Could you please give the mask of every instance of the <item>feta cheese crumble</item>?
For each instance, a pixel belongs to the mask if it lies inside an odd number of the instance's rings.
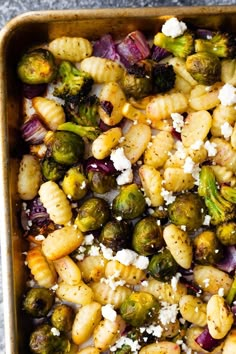
[[[118,251],[114,257],[113,258],[113,259],[118,261],[123,264],[128,266],[129,265],[134,265],[139,269],[145,269],[147,268],[149,264],[149,260],[148,257],[138,255],[135,251],[128,249],[123,249],[119,251]]]
[[[232,134],[233,130],[233,127],[227,122],[226,122],[222,125],[221,126],[221,133],[226,140],[230,138]]]
[[[106,319],[111,320],[109,321],[114,322],[116,320],[117,314],[115,310],[114,310],[112,305],[111,304],[107,304],[101,307],[102,316]]]
[[[174,275],[171,279],[171,286],[174,291],[177,291],[177,285],[179,281],[179,280],[181,277],[181,273],[176,273],[175,276]]]
[[[185,23],[181,21],[180,22],[177,18],[173,17],[166,21],[162,27],[162,33],[173,38],[175,38],[183,34],[187,29],[187,27]]]
[[[195,143],[190,146],[191,149],[195,151],[199,150],[202,145],[203,145],[203,141],[201,140],[197,140]]]
[[[212,157],[216,155],[217,154],[217,150],[216,147],[217,147],[216,143],[212,142],[211,142],[208,140],[207,140],[204,145],[204,146],[207,151],[209,158],[210,156]]]
[[[211,217],[210,215],[205,215],[204,222],[203,220],[203,225],[208,226],[210,225]]]
[[[173,121],[173,127],[177,133],[178,132],[181,133],[181,131],[184,125],[184,118],[181,114],[177,113],[171,113],[171,117]]]
[[[121,147],[122,148],[117,148],[117,149],[112,151],[110,157],[110,158],[113,162],[114,166],[117,171],[123,171],[131,168],[131,163],[127,158],[124,153],[124,149]]]
[[[195,163],[194,162],[191,157],[188,156],[185,160],[184,167],[183,165],[184,173],[191,174],[193,171]]]
[[[52,326],[51,331],[54,336],[60,336],[60,332],[57,328],[53,327]]]
[[[137,340],[133,340],[130,338],[123,336],[122,337],[118,339],[118,340],[114,346],[110,347],[110,351],[113,352],[114,352],[118,349],[122,348],[123,344],[124,345],[130,346],[130,349],[133,354],[138,354],[139,351],[141,347]]]
[[[174,202],[176,198],[171,191],[167,191],[166,189],[162,188],[161,193],[160,193],[166,203],[166,205],[170,204]]]
[[[170,304],[166,302],[161,302],[162,307],[161,308],[159,312],[159,316],[158,317],[161,322],[164,326],[169,324],[170,323],[175,323],[178,313],[178,305],[176,304]]]
[[[133,181],[133,172],[131,168],[127,168],[129,169],[124,170],[116,179],[118,185],[122,185],[130,183]]]
[[[222,105],[227,106],[233,105],[236,104],[236,88],[231,84],[226,83],[219,91],[219,93],[218,97]]]

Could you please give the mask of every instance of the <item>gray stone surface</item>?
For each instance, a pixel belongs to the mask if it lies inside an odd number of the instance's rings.
[[[96,8],[103,7],[101,8],[124,7],[141,7],[164,6],[178,6],[217,5],[235,5],[235,0],[164,0],[154,1],[150,0],[76,0],[37,0],[33,1],[29,0],[0,0],[0,29],[11,19],[18,15],[29,11],[42,10],[46,10],[86,8]],[[2,287],[0,287],[0,354],[5,354],[4,345],[3,315],[2,292]],[[0,285],[2,282],[2,278],[1,267],[0,268]]]

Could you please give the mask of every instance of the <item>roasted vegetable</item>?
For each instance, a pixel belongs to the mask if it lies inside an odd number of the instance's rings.
[[[104,199],[96,197],[92,197],[92,198],[87,199],[79,208],[77,216],[75,220],[75,223],[79,228],[82,232],[84,232],[92,230],[96,230],[102,227],[108,220],[110,215],[109,206],[109,205]]]
[[[193,240],[194,254],[194,258],[197,263],[204,264],[214,264],[218,262],[222,259],[223,255],[223,249],[221,244],[217,238],[214,232],[209,230],[210,231],[204,231],[196,236]]]
[[[62,61],[59,67],[58,71],[58,75],[60,79],[60,83],[54,90],[53,94],[58,97],[64,99],[69,102],[77,102],[88,95],[91,89],[93,84],[93,80],[91,76],[87,73],[78,69],[73,64],[68,61]]]
[[[123,220],[120,221],[115,219],[107,222],[102,229],[99,239],[99,241],[107,247],[117,252],[117,251],[122,249],[127,248],[130,246],[131,236],[131,225],[125,221]]]
[[[187,57],[186,62],[186,68],[187,70],[191,75],[199,84],[206,85],[211,85],[215,83],[220,80],[221,70],[221,63],[219,59],[215,54],[206,52],[199,52],[194,54]]]
[[[102,172],[96,171],[90,171],[87,175],[91,190],[94,192],[99,194],[103,194],[107,192],[116,187],[116,177],[112,175],[108,175]]]
[[[144,324],[149,322],[149,320],[154,321],[157,317],[160,307],[160,305],[153,295],[143,292],[137,292],[133,293],[121,304],[120,311],[122,318],[129,324],[135,327],[141,326]]]
[[[170,204],[168,208],[169,216],[170,220],[175,224],[180,226],[182,225],[186,226],[186,230],[191,231],[200,227],[203,223],[205,214],[204,213],[205,206],[203,201],[198,195],[194,193],[189,192],[177,195],[174,202]]]
[[[182,35],[175,38],[173,38],[165,35],[161,32],[159,32],[155,35],[154,39],[154,43],[155,45],[165,49],[170,52],[175,56],[178,57],[185,58],[192,53],[193,53],[194,49],[194,37],[192,33],[187,31]]]
[[[223,197],[230,202],[236,204],[236,189],[235,187],[231,187],[226,185],[222,185],[220,191]]]
[[[93,141],[94,140],[101,134],[101,130],[97,127],[93,126],[85,126],[79,125],[75,123],[71,122],[66,122],[62,124],[60,124],[57,128],[57,130],[71,132],[81,137],[85,137],[88,139]]]
[[[219,240],[223,245],[228,246],[236,245],[236,222],[232,220],[232,221],[222,223],[222,224],[217,225],[216,230],[216,235]]]
[[[132,246],[135,251],[140,254],[145,256],[154,254],[162,247],[164,243],[162,235],[162,231],[161,227],[157,223],[157,219],[151,216],[147,216],[141,220],[136,223],[133,234],[132,239]]]
[[[82,199],[86,194],[87,194],[89,185],[88,186],[88,181],[86,177],[82,172],[80,166],[74,166],[76,167],[71,167],[66,173],[64,177],[61,185],[64,192],[68,197],[75,201]]]
[[[200,173],[200,178],[198,190],[199,195],[204,198],[205,202],[208,212],[211,217],[211,224],[216,225],[234,219],[236,215],[235,205],[225,199],[221,194],[217,187],[215,176],[213,171],[210,166],[204,165],[206,166],[202,166]]]
[[[233,34],[217,32],[207,39],[201,39],[203,38],[197,39],[195,41],[195,51],[197,52],[201,52],[203,51],[211,53],[221,58],[233,58],[236,54],[236,39],[234,35]]]
[[[153,66],[152,75],[152,93],[156,94],[159,93],[164,93],[170,90],[174,87],[175,83],[176,74],[175,73],[172,65],[166,64],[157,64]]]
[[[232,283],[226,298],[228,304],[231,305],[233,302],[236,296],[236,276],[234,276],[234,279]]]
[[[66,170],[65,166],[60,164],[56,162],[53,158],[49,157],[50,158],[45,158],[42,162],[42,171],[43,177],[47,180],[57,181],[63,178],[64,174],[65,174]]]
[[[23,55],[19,62],[17,66],[17,71],[18,75],[22,82],[29,84],[41,84],[48,83],[54,80],[55,76],[56,76],[57,70],[52,53],[46,49],[40,48],[29,52]]]
[[[29,346],[32,353],[39,354],[58,354],[69,353],[70,347],[70,343],[68,339],[62,335],[55,335],[54,336],[53,331],[51,326],[47,324],[42,324],[44,325],[39,325],[32,333],[30,337],[30,339]]]
[[[148,270],[152,276],[154,278],[160,281],[164,281],[165,282],[171,280],[171,279],[176,273],[178,268],[178,264],[177,263],[167,248],[164,248],[164,249],[160,251],[152,256],[148,267]]]
[[[55,297],[52,291],[46,288],[31,288],[27,293],[23,302],[23,307],[26,312],[32,316],[36,318],[39,318],[47,315],[54,303]]]
[[[95,95],[90,95],[92,96],[87,96],[82,99],[77,103],[73,104],[68,102],[65,103],[64,109],[66,114],[67,120],[73,121],[75,123],[79,125],[86,126],[97,126],[98,124],[98,110],[99,100],[97,96]]]
[[[52,325],[60,331],[64,332],[68,332],[71,331],[73,323],[75,317],[75,313],[74,309],[70,306],[66,304],[58,304],[53,310],[51,317],[51,321]]]
[[[122,187],[118,195],[113,199],[112,206],[112,211],[114,215],[115,216],[119,216],[123,218],[128,220],[133,219],[141,215],[144,211],[146,206],[146,202],[144,196],[135,183]]]
[[[63,131],[58,131],[54,132],[49,132],[45,138],[45,142],[48,148],[51,153],[52,158],[57,162],[61,164],[67,165],[71,165],[77,163],[83,157],[84,151],[84,142],[81,137],[71,132]]]

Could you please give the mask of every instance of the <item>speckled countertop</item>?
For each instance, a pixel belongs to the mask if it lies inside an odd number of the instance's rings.
[[[157,1],[153,0],[58,0],[33,0],[35,1],[27,0],[0,0],[0,29],[12,18],[18,15],[29,11],[46,10],[68,9],[89,8],[101,8],[124,7],[140,7],[173,6],[196,6],[205,5],[209,6],[214,5],[235,5],[235,0],[161,0]],[[2,285],[0,288],[0,354],[5,354],[3,320]],[[1,266],[0,269],[0,285],[2,284],[2,279]]]

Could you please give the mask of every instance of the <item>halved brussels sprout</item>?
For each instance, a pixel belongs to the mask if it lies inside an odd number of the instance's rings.
[[[119,250],[126,248],[130,245],[131,237],[131,225],[126,222],[127,221],[122,220],[120,221],[116,220],[112,220],[107,222],[102,229],[99,239],[99,241],[107,247],[117,252]]]
[[[81,171],[81,167],[79,166],[74,166],[76,167],[71,167],[66,173],[62,182],[62,188],[65,194],[71,198],[71,199],[76,201],[81,199],[87,194],[88,190],[88,181],[84,174]]]
[[[66,304],[58,304],[53,310],[52,316],[51,317],[51,321],[52,325],[60,331],[65,332],[69,332],[72,328],[73,322],[75,317],[75,313],[74,309],[70,306]]]
[[[166,248],[152,256],[148,268],[148,270],[153,277],[158,280],[163,281],[169,281],[176,273],[178,268],[178,264],[177,263],[167,248]]]
[[[196,236],[193,241],[194,253],[194,257],[196,262],[202,264],[214,264],[221,260],[223,256],[223,251],[222,246],[217,238],[215,233],[214,232],[209,230],[210,231],[204,231]]]
[[[46,316],[52,307],[54,303],[55,297],[52,291],[46,288],[31,288],[27,293],[23,302],[23,308],[27,313],[36,318],[38,318]]]

